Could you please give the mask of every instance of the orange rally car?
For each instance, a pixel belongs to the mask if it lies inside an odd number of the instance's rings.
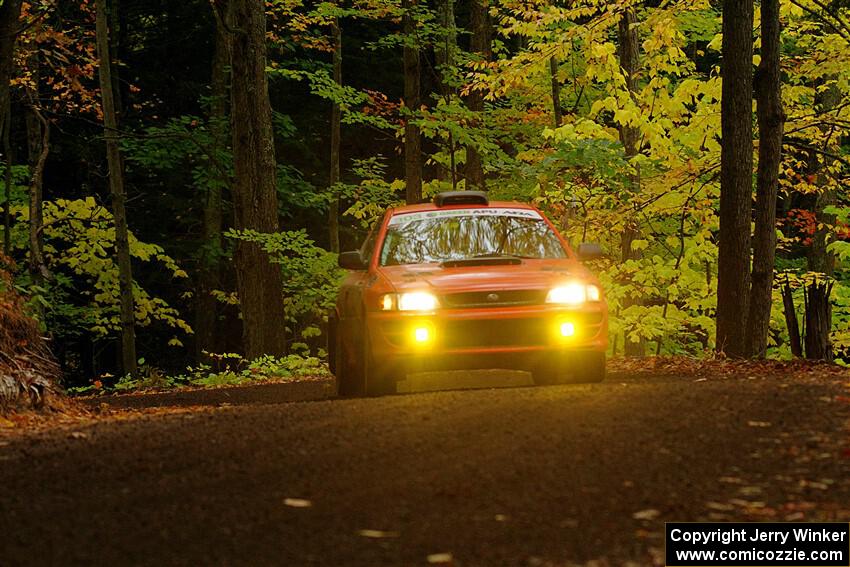
[[[396,392],[396,383],[411,372],[484,368],[529,370],[538,384],[599,381],[604,378],[608,317],[604,294],[597,280],[579,261],[601,256],[599,245],[582,244],[576,255],[551,223],[536,207],[515,202],[489,202],[485,192],[462,191],[438,194],[432,203],[391,208],[358,251],[341,253],[338,264],[351,271],[341,287],[335,311],[330,315],[329,358],[342,395],[378,395]]]

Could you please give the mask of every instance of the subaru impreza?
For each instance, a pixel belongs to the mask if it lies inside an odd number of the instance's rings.
[[[329,318],[329,359],[342,395],[378,395],[396,392],[397,382],[413,372],[489,368],[531,371],[536,384],[601,381],[605,375],[608,315],[603,288],[582,262],[601,256],[599,245],[582,244],[575,252],[545,215],[533,206],[517,202],[490,202],[485,192],[462,191],[437,194],[432,202],[389,209],[358,251],[340,253],[339,265],[350,271],[340,290],[336,306]]]

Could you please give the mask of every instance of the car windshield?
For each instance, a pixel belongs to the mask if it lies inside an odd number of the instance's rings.
[[[553,231],[538,212],[530,209],[482,208],[478,209],[456,209],[400,214],[391,217],[381,252],[380,265],[393,265],[452,262],[480,258],[566,258],[566,251]]]

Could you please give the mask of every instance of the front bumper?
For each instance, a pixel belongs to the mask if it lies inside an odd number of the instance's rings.
[[[374,364],[389,372],[401,373],[430,370],[478,368],[505,368],[531,370],[545,360],[582,351],[604,352],[607,348],[608,319],[606,306],[601,302],[576,308],[548,305],[496,308],[442,310],[428,315],[399,312],[372,312],[367,315],[366,327],[369,336]]]

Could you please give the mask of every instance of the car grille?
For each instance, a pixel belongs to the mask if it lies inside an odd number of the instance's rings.
[[[498,290],[467,292],[447,294],[442,297],[443,303],[446,307],[456,309],[489,307],[539,305],[544,303],[547,295],[547,290],[531,289],[533,290]]]
[[[524,347],[545,346],[553,343],[558,317],[530,317],[526,318],[450,320],[438,323],[436,328],[437,346],[443,349],[455,349],[501,347]],[[599,326],[603,320],[603,314],[599,312],[575,312],[564,318],[577,324],[576,339],[580,340],[593,337],[599,332]],[[411,322],[400,320],[391,320],[383,322],[382,329],[387,341],[397,346],[404,346],[406,334],[411,329]]]
[[[512,346],[541,346],[549,343],[550,329],[542,319],[527,319],[489,320],[454,321],[449,323],[443,330],[443,340],[445,345],[450,348],[466,348]]]

